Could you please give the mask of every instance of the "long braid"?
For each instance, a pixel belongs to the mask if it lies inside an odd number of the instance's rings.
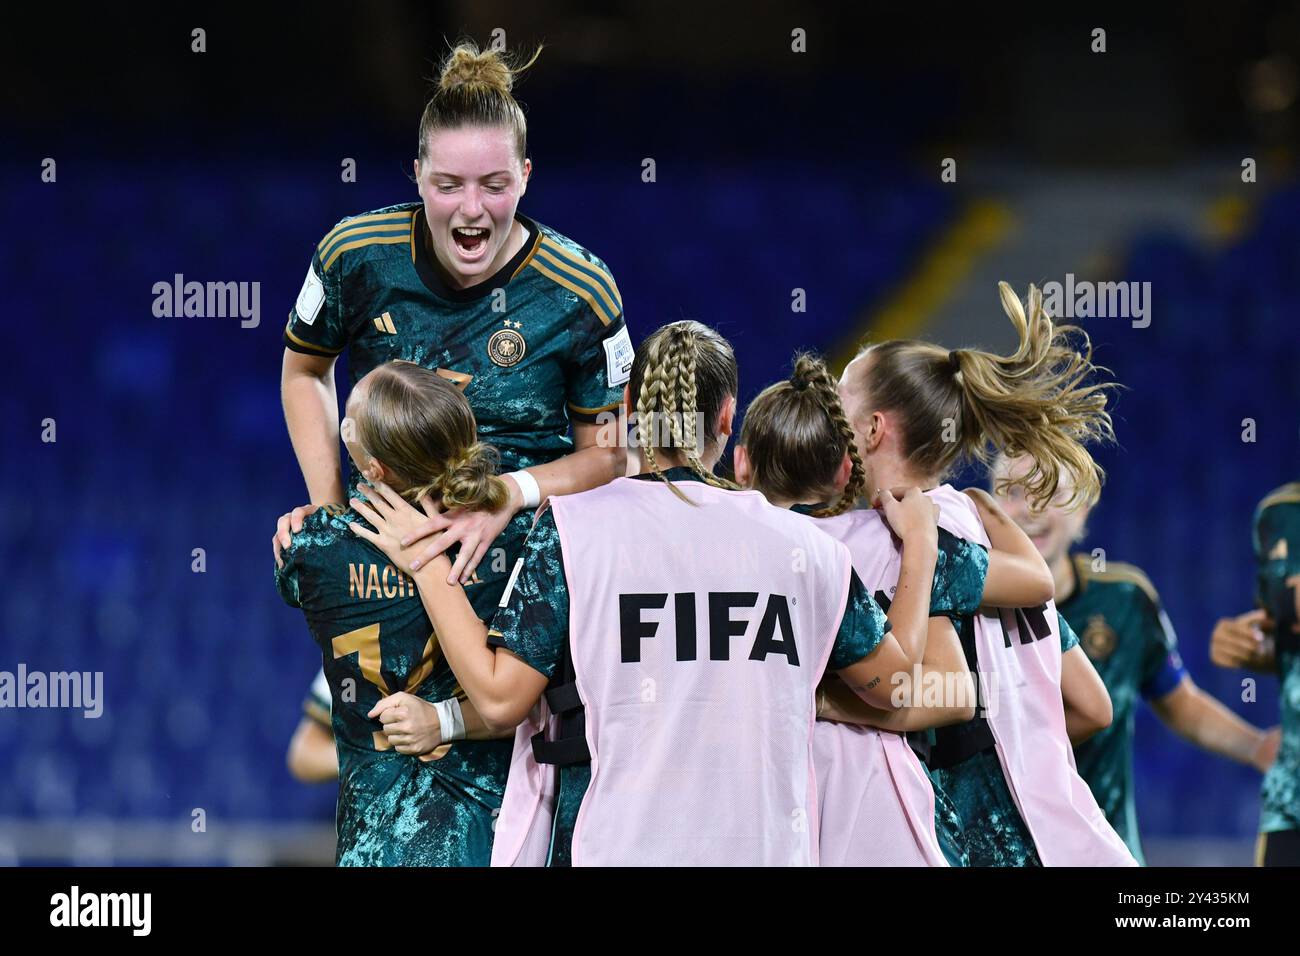
[[[737,490],[738,485],[717,476],[704,465],[700,457],[702,443],[697,432],[697,419],[696,344],[692,334],[689,348],[684,350],[679,375],[681,391],[682,427],[682,445],[687,462],[695,474],[708,484],[724,489]]]
[[[652,425],[662,389],[662,340],[649,343],[648,374],[644,377],[637,399],[637,419],[636,423],[638,443],[653,473],[662,479],[662,474],[655,451],[655,437],[652,430]]]
[[[855,442],[854,433],[839,396],[838,385],[823,362],[810,356],[800,356],[796,362],[795,377],[802,375],[807,380],[815,398],[823,408],[846,445],[851,464],[850,477],[837,503],[813,513],[817,517],[827,517],[837,515],[852,509],[861,495],[865,482],[865,467]]]
[[[663,472],[655,450],[656,442],[662,442],[661,446],[680,449],[689,467],[702,480],[716,487],[735,490],[737,486],[714,475],[703,463],[701,457],[701,436],[697,427],[697,358],[701,343],[689,323],[680,323],[669,327],[662,336],[647,344],[645,369],[637,400],[637,438],[651,471],[683,500],[692,503]]]

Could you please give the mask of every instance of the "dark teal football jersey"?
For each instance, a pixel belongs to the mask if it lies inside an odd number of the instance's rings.
[[[624,320],[620,293],[606,265],[577,243],[520,214],[516,218],[529,232],[523,248],[493,276],[465,290],[449,287],[430,249],[422,204],[409,202],[343,220],[319,243],[283,336],[289,350],[330,357],[346,351],[352,384],[379,364],[398,358],[432,368],[464,390],[476,416],[480,438],[500,450],[505,471],[546,463],[571,452],[570,421],[593,422],[619,406],[634,352]]]
[[[512,748],[510,740],[458,741],[436,751],[441,757],[428,762],[390,749],[380,723],[367,714],[381,698],[402,690],[431,702],[464,695],[443,656],[413,580],[394,567],[380,550],[348,529],[360,516],[340,506],[327,506],[310,515],[284,555],[284,566],[276,571],[276,586],[287,604],[302,609],[310,631],[321,650],[329,694],[330,719],[339,754],[338,846],[336,858],[339,865],[489,865],[494,819],[500,807]],[[466,591],[479,616],[491,618],[509,575],[495,573],[485,561]],[[528,526],[528,515],[520,514],[503,533],[517,550]]]
[[[1187,674],[1178,655],[1176,633],[1163,610],[1156,589],[1138,567],[1111,561],[1105,571],[1093,570],[1091,557],[1081,554],[1071,556],[1077,586],[1057,608],[1078,635],[1080,644],[1109,691],[1114,715],[1111,724],[1074,749],[1078,772],[1086,780],[1105,816],[1139,862],[1144,862],[1139,836],[1134,791],[1133,746],[1137,700],[1159,700],[1176,689]]]

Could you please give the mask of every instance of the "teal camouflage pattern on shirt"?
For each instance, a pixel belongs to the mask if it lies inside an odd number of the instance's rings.
[[[1119,562],[1109,562],[1106,571],[1093,571],[1091,556],[1080,554],[1071,557],[1076,587],[1059,605],[1058,612],[1066,620],[1109,692],[1113,713],[1112,723],[1074,749],[1078,772],[1088,784],[1104,814],[1139,863],[1143,865],[1134,791],[1133,744],[1138,699],[1158,700],[1174,690],[1185,674],[1177,649],[1177,639],[1152,584],[1138,568]]]
[[[366,715],[383,696],[403,690],[431,702],[464,695],[441,653],[413,581],[398,571],[378,549],[349,530],[349,523],[363,520],[350,509],[330,505],[310,515],[284,555],[284,565],[275,575],[278,590],[286,603],[303,610],[310,632],[320,648],[331,697],[331,721],[339,757],[339,796],[336,816],[338,865],[489,865],[493,822],[500,805],[512,750],[511,740],[456,741],[439,760],[425,761],[387,749],[380,722]],[[507,580],[505,574],[467,586],[479,605],[494,608]],[[485,561],[480,573],[492,574]]]
[[[959,538],[940,527],[938,545],[938,556],[932,588],[930,612],[932,616],[942,615],[952,618],[956,627],[960,618],[974,614],[980,606],[986,581],[989,561],[988,551],[980,544]],[[935,814],[936,834],[942,851],[950,866],[972,866],[968,841],[960,812],[938,773],[927,769],[935,795]]]
[[[568,638],[569,616],[569,593],[561,555],[559,533],[551,510],[547,507],[538,517],[524,544],[521,571],[506,606],[498,610],[489,632],[489,644],[508,649],[549,679],[558,665]],[[582,799],[590,782],[590,764],[586,763],[557,767],[557,791],[550,853],[547,866],[570,867],[573,828]]]
[[[984,867],[1032,867],[1041,865],[1032,836],[1020,813],[1008,786],[996,749],[989,748],[953,767],[929,771],[938,793],[944,792],[949,799],[958,819],[957,826],[946,820],[937,801],[936,812],[941,844],[947,856],[950,843],[966,851],[969,866]],[[1077,645],[1080,641],[1058,608],[1058,622],[1062,653]],[[963,641],[968,646],[968,663],[974,667],[971,657],[974,641]],[[959,627],[959,633],[966,633],[968,629]]]
[[[1261,833],[1300,829],[1300,636],[1297,632],[1296,590],[1300,573],[1300,483],[1291,483],[1266,496],[1256,510],[1253,540],[1257,563],[1257,601],[1276,623],[1275,638],[1277,672],[1280,680],[1280,720],[1282,737],[1277,759],[1265,775],[1262,787]]]
[[[956,813],[960,825],[954,826],[936,803],[936,824],[945,854],[950,856],[950,844],[966,853],[968,866],[1041,866],[1031,835],[1015,804],[994,745],[990,742],[984,749],[951,766],[928,769],[937,794],[945,793]],[[969,668],[979,688],[979,670],[973,614],[965,614],[953,620]],[[977,704],[976,716],[966,723],[940,728],[948,744],[969,734],[988,733],[977,724],[986,723],[981,704]],[[932,746],[936,744],[936,730],[927,732]]]
[[[1058,626],[1060,637],[1061,650],[1063,655],[1070,650],[1079,645],[1079,638],[1063,615],[1060,612],[1058,607]]]
[[[935,813],[936,835],[941,851],[950,867],[968,867],[972,865],[960,812],[944,788],[937,772],[927,767],[926,771],[930,779],[935,798]]]
[[[311,355],[334,356],[346,351],[352,384],[379,364],[400,358],[436,370],[463,389],[476,417],[479,437],[501,451],[503,472],[550,462],[573,451],[570,421],[591,422],[620,404],[632,356],[618,288],[604,263],[570,239],[520,214],[515,218],[531,232],[522,249],[493,276],[465,290],[449,288],[427,244],[428,232],[421,203],[403,203],[343,220],[319,243],[284,334],[286,348]]]
[[[989,558],[987,550],[982,545],[957,537],[941,527],[938,531],[938,555],[931,594],[931,616],[941,615],[956,618],[975,613],[981,603],[988,571]]]
[[[994,749],[988,749],[972,756],[954,767],[930,771],[932,778],[947,795],[960,818],[961,830],[969,865],[975,867],[1013,867],[1042,866],[1034,842],[1008,788],[999,757]]]
[[[488,642],[508,650],[549,679],[558,665],[569,636],[569,595],[564,571],[559,532],[549,508],[542,512],[524,545],[523,566],[507,602],[494,619]],[[850,593],[827,667],[831,671],[850,666],[873,652],[891,628],[883,611],[863,587],[855,572],[851,572]],[[559,767],[550,866],[570,866],[573,826],[590,778],[590,764]],[[687,466],[667,469],[662,473],[673,483],[701,481]],[[658,480],[652,473],[634,476],[636,480]]]

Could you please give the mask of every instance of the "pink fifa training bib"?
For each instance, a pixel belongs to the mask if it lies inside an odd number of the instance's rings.
[[[591,759],[591,781],[574,824],[573,865],[816,865],[817,799],[812,763],[814,694],[833,647],[847,601],[851,567],[847,550],[800,516],[771,506],[756,492],[733,492],[689,481],[677,485],[695,504],[681,502],[663,482],[622,478],[593,491],[551,499],[570,597],[570,647]],[[497,829],[493,865],[538,862],[538,822],[547,819],[547,778],[519,743]],[[532,728],[522,728],[516,742],[526,742]]]
[[[1086,782],[1077,774],[1066,729],[1061,690],[1061,657],[1058,619],[1054,603],[1049,602],[1044,613],[984,610],[974,618],[981,699],[1009,789],[1032,836],[1041,861],[1046,866],[1137,866],[1136,861],[1104,816]],[[940,524],[954,534],[987,547],[990,543],[973,502],[965,495],[945,484],[930,494],[941,510]],[[980,821],[966,821],[968,826],[978,826]]]

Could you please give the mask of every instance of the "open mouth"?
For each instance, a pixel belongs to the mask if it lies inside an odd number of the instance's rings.
[[[489,228],[466,227],[453,227],[452,232],[453,241],[463,257],[471,259],[479,257],[486,249],[491,232]]]

